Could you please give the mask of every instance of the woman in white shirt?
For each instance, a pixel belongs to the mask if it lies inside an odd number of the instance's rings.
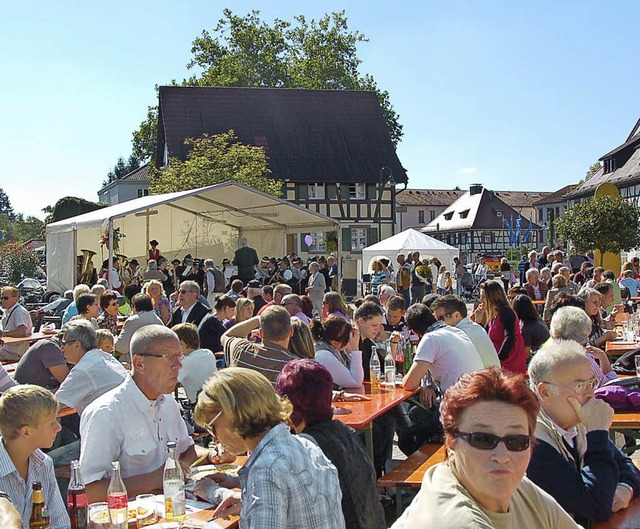
[[[362,363],[362,351],[358,350],[359,338],[358,330],[345,320],[337,316],[329,316],[322,321],[316,320],[312,321],[310,327],[315,343],[315,360],[328,369],[332,376],[334,384],[339,387],[350,388],[360,387],[364,379],[364,371]]]

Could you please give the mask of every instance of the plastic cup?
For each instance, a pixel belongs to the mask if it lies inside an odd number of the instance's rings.
[[[136,497],[136,513],[137,527],[139,528],[155,524],[158,520],[156,509],[155,494],[142,494],[137,496]]]

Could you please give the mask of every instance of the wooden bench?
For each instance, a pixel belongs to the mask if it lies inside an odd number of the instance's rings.
[[[396,506],[398,517],[403,513],[402,494],[402,489],[420,489],[425,472],[431,467],[445,460],[445,450],[444,445],[438,444],[425,444],[405,460],[400,463],[391,471],[387,473],[377,481],[377,486],[383,488],[396,488]]]

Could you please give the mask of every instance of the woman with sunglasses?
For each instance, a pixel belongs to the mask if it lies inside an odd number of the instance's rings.
[[[441,407],[441,420],[445,435],[446,461],[427,470],[420,491],[410,506],[391,529],[449,529],[505,527],[547,529],[566,529],[579,527],[557,502],[524,476],[531,457],[531,448],[539,405],[533,392],[529,389],[523,376],[505,372],[495,367],[462,375],[446,392]]]
[[[323,320],[329,316],[332,315],[338,316],[350,323],[351,321],[349,314],[349,309],[340,293],[332,291],[325,293],[322,303],[322,318]]]
[[[331,373],[335,385],[342,388],[356,388],[362,386],[364,379],[364,370],[361,351],[359,345],[359,333],[357,329],[352,327],[351,323],[338,316],[329,316],[322,321],[314,319],[310,325],[311,333],[315,341],[315,360],[322,365]]]
[[[345,525],[341,507],[341,495],[337,471],[324,455],[319,447],[307,439],[292,435],[287,424],[292,411],[291,403],[277,396],[273,386],[264,375],[250,369],[232,367],[214,373],[204,385],[199,395],[194,414],[196,421],[210,432],[227,452],[238,455],[247,452],[251,454],[239,472],[237,483],[228,485],[240,486],[242,492],[227,493],[213,515],[235,505],[240,507],[240,528],[303,528],[310,527],[344,529]],[[205,486],[196,484],[196,493],[202,497],[210,497]]]
[[[613,409],[603,400],[594,398],[594,391],[599,383],[585,354],[583,346],[573,341],[555,342],[537,352],[529,366],[530,384],[537,395],[541,407],[537,420],[535,435],[537,439],[527,473],[529,478],[557,500],[561,506],[585,527],[592,527],[595,522],[607,520],[612,513],[627,508],[630,500],[640,492],[640,475],[633,462],[616,447],[609,437],[609,431],[614,415]]]

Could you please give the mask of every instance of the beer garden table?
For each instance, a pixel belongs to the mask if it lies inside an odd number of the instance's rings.
[[[42,339],[49,338],[56,336],[57,330],[56,333],[52,333],[36,332],[24,337],[18,338],[10,337],[6,336],[1,338],[4,344],[10,345],[8,344],[30,343],[38,341]]]
[[[365,382],[363,387],[355,389],[348,389],[349,393],[363,394],[371,399],[367,401],[337,401],[332,404],[338,411],[334,413],[334,418],[355,429],[364,431],[366,447],[373,461],[373,443],[372,424],[373,420],[379,417],[399,404],[415,395],[420,390],[408,391],[399,386],[393,387],[384,387],[373,389],[369,382]]]

